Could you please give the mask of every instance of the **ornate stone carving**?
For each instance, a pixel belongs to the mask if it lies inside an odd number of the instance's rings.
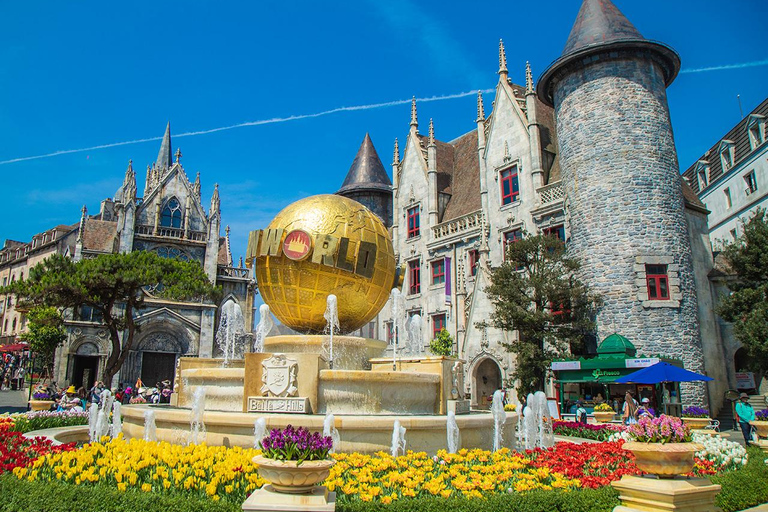
[[[461,393],[464,387],[463,381],[464,377],[463,365],[460,361],[456,361],[453,365],[451,370],[452,376],[452,380],[451,395],[452,399],[458,400],[461,396]]]
[[[139,345],[139,349],[143,351],[158,352],[183,353],[181,344],[176,336],[167,332],[156,332],[148,334]]]
[[[263,384],[260,390],[263,395],[269,397],[291,397],[296,396],[298,390],[297,383],[297,378],[298,364],[296,360],[289,358],[284,354],[275,354],[271,358],[267,359],[262,362],[262,380]]]

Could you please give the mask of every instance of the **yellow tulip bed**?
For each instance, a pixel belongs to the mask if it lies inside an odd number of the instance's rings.
[[[240,504],[251,492],[265,484],[251,460],[260,450],[199,445],[185,446],[121,438],[110,441],[105,438],[103,443],[92,443],[73,451],[49,454],[37,459],[30,466],[14,468],[15,477],[32,481],[59,481],[79,485],[110,485],[123,492],[130,488],[148,492],[191,495]],[[536,467],[530,459],[505,449],[494,453],[482,450],[462,450],[455,455],[442,451],[432,458],[420,451],[395,458],[383,452],[372,455],[353,453],[334,454],[337,461],[324,485],[337,492],[340,501],[375,501],[387,503],[403,498],[436,496],[481,498],[485,495],[506,492],[523,492],[536,489],[575,489],[580,487],[580,479],[568,478],[545,467]]]

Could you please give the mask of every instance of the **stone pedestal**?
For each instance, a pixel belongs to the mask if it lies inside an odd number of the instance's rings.
[[[764,453],[768,453],[768,440],[764,439],[761,439],[755,443]]]
[[[327,491],[326,486],[317,486],[311,493],[303,494],[295,494],[277,493],[269,484],[251,494],[242,505],[242,511],[265,512],[312,512],[316,511],[329,512],[335,511],[336,499],[336,493]]]
[[[465,414],[470,414],[470,400],[454,400],[450,399],[446,401],[446,413],[452,412],[456,415]]]
[[[621,504],[614,508],[614,512],[649,512],[664,511],[687,512],[718,512],[722,510],[714,505],[714,499],[721,489],[720,485],[712,484],[709,480],[702,478],[682,479],[659,479],[631,476],[625,476],[620,480],[610,484],[619,491]]]

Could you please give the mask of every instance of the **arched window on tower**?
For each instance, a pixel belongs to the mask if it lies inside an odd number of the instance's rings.
[[[171,198],[166,204],[162,211],[161,222],[161,226],[165,227],[180,228],[181,226],[182,214],[180,204],[176,198]]]

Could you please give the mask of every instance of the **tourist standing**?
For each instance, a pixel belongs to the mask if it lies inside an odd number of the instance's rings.
[[[633,398],[629,390],[625,395],[625,400],[622,409],[623,421],[625,425],[637,423],[637,413],[638,405],[637,401]]]
[[[576,419],[578,423],[587,424],[587,412],[582,401],[580,399],[577,403],[576,415]]]
[[[735,408],[738,422],[741,428],[745,443],[748,448],[751,444],[752,439],[751,434],[752,426],[748,423],[755,420],[755,413],[753,408],[749,402],[749,396],[745,393],[740,393],[740,401],[737,403]]]

